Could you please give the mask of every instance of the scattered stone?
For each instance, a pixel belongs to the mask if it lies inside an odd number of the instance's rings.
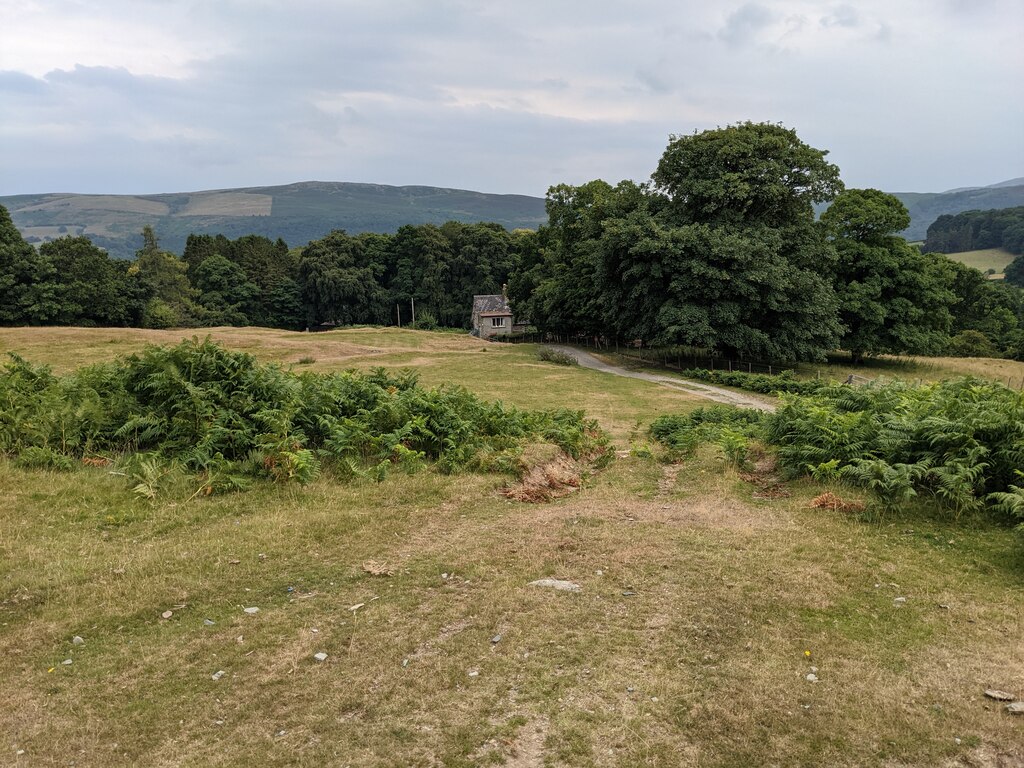
[[[216,719],[215,724],[219,726],[223,725],[225,721],[221,719],[222,720],[217,720]]]
[[[530,586],[534,586],[550,588],[561,591],[579,592],[581,589],[580,585],[570,581],[550,578],[543,578],[529,583]]]
[[[161,615],[161,618],[165,619],[170,619],[173,615],[173,611],[169,610],[165,610]]]
[[[1005,708],[1008,713],[1012,715],[1024,715],[1024,702],[1012,702],[1014,703],[1007,704]]]
[[[996,701],[1011,702],[1016,701],[1016,695],[997,689],[987,689],[984,693],[985,696]]]
[[[475,677],[479,676],[479,670],[473,669],[468,671],[468,676],[471,677]]]
[[[355,605],[354,605],[349,608],[350,611],[354,612],[365,606],[365,603],[360,603]]]
[[[810,668],[810,672],[816,674],[818,670],[818,668],[814,666],[813,666],[811,667]]]
[[[276,737],[282,737],[286,735],[287,731],[282,729],[282,730],[277,731],[275,734]]]
[[[958,738],[954,738],[954,743],[959,746],[960,744],[961,746],[962,741],[961,739],[957,737]]]
[[[236,565],[240,564],[241,561],[237,559],[233,559],[229,561],[230,566],[231,565]]]
[[[73,664],[73,660],[69,658],[62,661],[62,665],[69,665]]]
[[[635,596],[636,594],[635,592],[631,591],[624,591],[621,596],[628,597]]]
[[[409,663],[409,659],[407,658],[403,660],[402,665],[403,668],[407,668]]]
[[[85,642],[83,638],[77,635],[72,638],[72,643],[75,645],[81,645]]]
[[[16,755],[21,756],[25,754],[25,750],[23,749],[19,749],[18,751],[17,749]]]
[[[253,615],[259,612],[260,609],[257,607],[246,607],[242,610],[247,614]]]
[[[948,604],[939,604],[938,607],[945,610],[950,610],[950,605]]]
[[[654,696],[650,698],[652,702],[656,703],[659,701],[658,697]]]
[[[632,686],[628,686],[627,688],[627,692],[630,693],[631,693],[635,692],[635,688]]]
[[[595,575],[599,576],[603,576],[603,570],[598,569],[598,570],[595,571]]]
[[[217,681],[223,677],[226,673],[222,670],[218,670],[218,671],[214,673],[211,677],[212,680]]]
[[[502,639],[502,635],[501,634],[497,634],[493,637],[492,637],[490,643],[495,644],[499,643]]]
[[[907,597],[897,597],[893,599],[894,606],[901,606],[907,602]]]
[[[810,682],[815,683],[819,681],[818,677],[813,673],[809,673],[806,677],[805,679]]]
[[[214,626],[215,622],[214,621],[207,618],[203,620],[203,622],[205,626]]]
[[[319,652],[314,655],[314,659],[319,662],[323,662],[328,658],[328,654],[324,652]]]
[[[441,576],[443,580],[447,580],[449,578],[449,574],[447,573],[442,573]]]

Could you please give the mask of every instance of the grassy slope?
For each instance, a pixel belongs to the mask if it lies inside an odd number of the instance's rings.
[[[991,269],[997,274],[1002,274],[1007,266],[1016,259],[1015,255],[1001,248],[992,248],[958,253],[948,254],[949,258],[984,272]]]
[[[975,522],[957,528],[921,517],[879,527],[807,508],[818,488],[796,483],[791,498],[767,501],[708,451],[675,469],[636,457],[623,457],[572,498],[544,505],[511,504],[497,493],[500,478],[426,473],[346,486],[322,479],[307,488],[261,486],[249,493],[186,501],[193,489],[183,484],[152,503],[133,498],[122,479],[95,468],[67,475],[22,471],[0,462],[0,690],[10,705],[0,709],[9,755],[23,748],[25,764],[160,765],[312,764],[393,765],[549,764],[554,765],[940,765],[959,758],[1023,757],[1019,725],[979,696],[985,687],[1020,688],[1024,667],[1017,639],[1024,620],[1024,557],[1012,533]],[[485,394],[529,406],[572,404],[593,411],[624,446],[636,422],[697,402],[652,384],[536,363],[527,347],[498,347],[459,337],[398,331],[356,330],[317,335],[226,329],[214,332],[222,341],[286,363],[313,355],[319,368],[411,363],[429,383],[456,379]],[[176,336],[172,332],[5,330],[2,346],[67,368]],[[572,579],[584,586],[578,595],[525,586],[546,575]],[[392,577],[371,576],[360,567],[370,559],[390,566]],[[814,664],[820,683],[804,680]]]

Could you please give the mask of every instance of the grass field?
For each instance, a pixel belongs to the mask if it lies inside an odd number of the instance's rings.
[[[97,467],[66,474],[20,470],[0,458],[0,729],[6,736],[1,764],[56,765],[647,766],[1010,766],[1024,761],[1022,726],[982,693],[988,687],[1024,694],[1024,548],[1014,532],[975,519],[954,524],[920,505],[900,521],[874,524],[808,507],[821,486],[791,482],[788,497],[765,499],[710,448],[680,465],[664,465],[629,446],[655,415],[692,408],[703,401],[645,382],[537,362],[531,347],[487,345],[461,336],[363,328],[318,335],[217,328],[213,338],[301,370],[414,366],[427,384],[454,380],[485,396],[528,407],[575,406],[594,414],[615,438],[620,458],[565,500],[534,505],[509,502],[497,476],[421,474],[345,484],[322,478],[307,487],[260,485],[246,493],[194,499],[186,478],[152,502],[134,497],[124,479]],[[5,328],[0,347],[62,370],[182,337],[178,332]],[[582,590],[570,594],[528,585],[546,576],[573,580]]]
[[[1009,264],[1016,259],[1015,255],[1001,248],[995,248],[948,254],[949,258],[985,272],[991,268],[995,274],[1001,275]]]

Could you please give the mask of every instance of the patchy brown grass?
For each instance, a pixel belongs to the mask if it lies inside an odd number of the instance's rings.
[[[1019,723],[982,695],[987,687],[1022,693],[1024,658],[1016,641],[1024,627],[1024,556],[1014,532],[976,521],[924,515],[875,525],[809,506],[824,489],[808,481],[786,484],[789,498],[766,498],[709,447],[672,468],[620,449],[618,461],[562,499],[524,505],[504,497],[499,476],[420,474],[345,485],[323,478],[305,488],[258,485],[249,493],[188,499],[194,488],[177,488],[151,502],[135,498],[124,480],[100,465],[65,474],[21,470],[0,459],[0,718],[7,763],[31,765],[358,765],[683,766],[816,765],[857,766],[1012,765],[1024,757]],[[629,436],[661,410],[694,403],[651,384],[616,378],[607,389],[582,371],[556,383],[523,363],[525,349],[457,350],[466,339],[407,339],[360,331],[337,341],[432,360],[423,376],[485,371],[474,359],[490,355],[516,373],[518,388],[495,380],[493,386],[532,402],[607,405],[600,418],[627,448]],[[527,585],[546,576],[574,580],[579,593],[556,592]],[[295,354],[266,334],[264,356]],[[753,474],[767,478],[773,470],[757,458]]]

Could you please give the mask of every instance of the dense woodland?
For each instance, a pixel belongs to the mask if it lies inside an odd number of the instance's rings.
[[[969,211],[954,215],[942,215],[929,228],[921,251],[928,252],[954,253],[993,248],[1002,248],[1015,255],[1024,255],[1024,207]]]
[[[163,250],[150,227],[133,261],[115,260],[85,237],[65,237],[34,247],[23,239],[0,206],[0,324],[138,326],[153,328],[246,325],[299,329],[329,324],[408,324],[413,300],[418,327],[468,328],[473,294],[498,292],[506,282],[515,312],[542,331],[633,340],[656,346],[686,346],[764,360],[814,360],[836,349],[848,349],[856,358],[885,353],[1024,356],[1024,290],[1009,284],[991,282],[978,271],[909,245],[898,233],[910,222],[906,209],[895,197],[875,190],[846,190],[826,152],[804,144],[793,131],[777,125],[748,123],[672,138],[648,184],[593,182],[551,187],[547,197],[548,222],[538,230],[508,230],[496,224],[407,225],[392,234],[334,232],[299,249],[263,236],[191,235],[181,255]],[[831,203],[827,211],[816,219],[814,204]]]

